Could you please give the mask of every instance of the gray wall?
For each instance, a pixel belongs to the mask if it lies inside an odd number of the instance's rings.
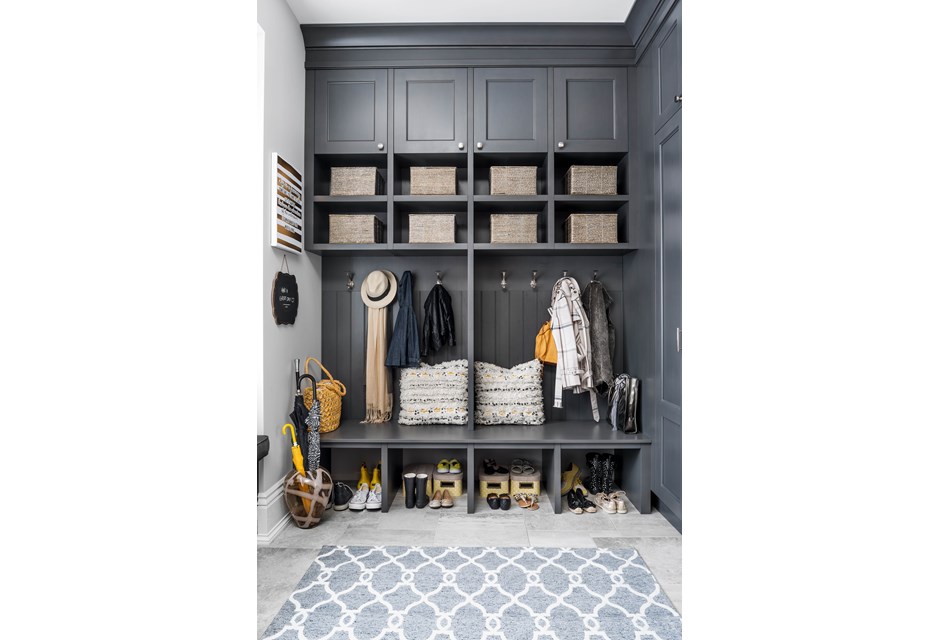
[[[270,246],[270,225],[271,153],[277,152],[307,177],[304,167],[305,51],[301,30],[285,0],[258,0],[258,23],[265,33],[264,118],[263,163],[264,169],[264,196],[263,215],[259,216],[261,254],[257,312],[263,337],[263,351],[260,364],[257,433],[267,435],[271,440],[271,451],[263,463],[260,488],[262,492],[279,483],[291,467],[288,446],[280,430],[287,418],[293,395],[293,358],[320,354],[320,317],[321,281],[319,256],[287,254]],[[300,301],[297,319],[294,325],[276,326],[271,311],[271,283],[286,254],[289,269],[298,279]],[[249,366],[243,362],[219,363],[220,369]],[[305,198],[310,187],[305,183]]]

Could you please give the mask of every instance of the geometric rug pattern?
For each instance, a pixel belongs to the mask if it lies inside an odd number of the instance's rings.
[[[264,638],[352,640],[527,640],[532,639],[681,640],[681,618],[635,549],[480,547],[324,546],[265,633]]]

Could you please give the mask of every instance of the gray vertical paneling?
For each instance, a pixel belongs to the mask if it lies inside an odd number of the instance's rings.
[[[528,330],[528,326],[523,322],[523,300],[526,292],[513,291],[509,293],[509,308],[508,327],[516,326],[522,328],[523,334],[519,339],[510,341],[509,348],[509,364],[506,366],[512,366],[532,359],[524,357],[525,347],[534,339],[534,335],[530,337],[524,334]]]
[[[368,310],[362,302],[360,295],[358,291],[346,295],[347,304],[350,311],[349,315],[351,327],[350,336],[350,341],[348,349],[350,366],[350,377],[342,382],[347,385],[347,396],[343,405],[348,412],[346,416],[360,420],[364,417],[365,405],[365,390],[364,369],[366,345],[367,317]]]
[[[509,367],[515,364],[508,361],[509,354],[510,334],[514,332],[510,324],[509,305],[509,300],[512,293],[505,291],[500,291],[495,297],[494,311],[495,315],[493,325],[495,337],[495,351],[490,362],[503,367]]]

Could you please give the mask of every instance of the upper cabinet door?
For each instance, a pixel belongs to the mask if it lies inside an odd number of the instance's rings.
[[[468,149],[468,77],[466,68],[446,69],[395,69],[395,102],[394,109],[395,153],[466,153]]]
[[[315,152],[320,153],[387,153],[387,104],[388,100],[387,81],[387,69],[364,69],[360,70],[316,70],[315,97]]]
[[[547,68],[479,68],[474,70],[474,150],[482,152],[545,152],[547,148]]]
[[[554,72],[554,132],[555,152],[610,152],[627,151],[627,74],[625,68],[609,67],[590,68],[556,68]]]
[[[653,46],[656,69],[655,77],[656,85],[657,114],[655,127],[657,131],[681,108],[682,91],[681,80],[681,3],[677,3],[663,24]]]

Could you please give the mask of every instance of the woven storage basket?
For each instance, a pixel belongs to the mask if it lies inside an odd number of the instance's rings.
[[[538,213],[520,213],[518,214],[492,214],[490,218],[491,228],[491,243],[537,243]]]
[[[567,243],[617,243],[617,213],[594,213],[588,214],[576,213],[570,215],[565,222],[565,235]]]
[[[374,244],[382,241],[384,222],[376,216],[371,214],[329,214],[329,244]]]
[[[518,493],[526,493],[540,495],[540,473],[537,469],[533,474],[510,474],[510,495],[514,495]]]
[[[409,243],[455,243],[455,214],[441,213],[443,214],[409,214]]]
[[[383,195],[385,191],[384,180],[376,167],[331,167],[330,196]]]
[[[309,364],[314,361],[329,379],[318,381],[316,387],[316,398],[319,402],[321,414],[319,432],[324,433],[336,430],[339,426],[341,418],[342,397],[346,395],[346,388],[343,383],[334,379],[328,370],[324,367],[320,361],[312,357],[307,357],[304,368],[306,374],[313,375],[309,369]],[[306,387],[303,391],[304,404],[308,410],[312,407],[313,399],[313,390]]]
[[[434,492],[448,490],[452,497],[458,497],[462,495],[463,483],[463,479],[464,475],[462,471],[459,473],[439,473],[435,471],[433,477],[433,488]]]
[[[411,195],[456,195],[456,167],[410,167]]]
[[[565,176],[565,193],[572,195],[617,195],[617,166],[584,166],[576,165],[570,167]]]
[[[490,171],[490,195],[537,195],[537,166],[491,166]]]
[[[490,493],[494,493],[498,495],[505,493],[509,493],[510,487],[510,474],[484,474],[482,465],[478,474],[479,489],[479,493],[482,498],[486,498]]]

